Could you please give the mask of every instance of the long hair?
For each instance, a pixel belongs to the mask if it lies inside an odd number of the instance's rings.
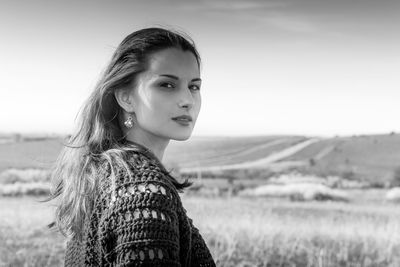
[[[139,145],[134,148],[125,145],[124,141],[125,137],[119,123],[119,115],[121,109],[116,100],[114,94],[115,90],[126,87],[130,84],[134,84],[135,75],[146,69],[149,54],[168,48],[176,48],[192,52],[195,56],[200,68],[200,57],[191,38],[178,32],[161,28],[147,28],[129,34],[118,46],[109,63],[103,72],[92,93],[86,101],[78,114],[79,118],[76,128],[61,152],[55,163],[52,173],[52,186],[50,195],[45,201],[49,201],[60,197],[55,214],[55,221],[49,224],[49,228],[57,228],[65,236],[71,235],[82,241],[83,228],[85,219],[91,213],[98,184],[99,163],[105,160],[112,169],[114,164],[123,165],[129,174],[129,168],[124,162],[128,149],[136,149],[153,158],[163,171],[167,171],[153,154],[144,147]],[[179,192],[193,184],[187,180],[181,183],[171,176],[169,177]]]

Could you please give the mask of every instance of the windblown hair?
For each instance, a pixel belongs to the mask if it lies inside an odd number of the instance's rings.
[[[124,145],[125,136],[120,126],[119,117],[121,109],[115,98],[114,93],[117,89],[126,88],[135,83],[135,75],[146,70],[149,56],[153,53],[168,48],[176,48],[192,52],[195,56],[200,68],[200,57],[191,38],[178,32],[161,28],[147,28],[132,33],[125,38],[116,49],[108,65],[103,72],[91,95],[83,105],[78,115],[79,119],[76,128],[59,155],[52,171],[52,186],[50,195],[45,201],[49,201],[60,197],[55,214],[55,221],[49,224],[49,228],[57,228],[65,236],[71,235],[81,240],[85,218],[91,213],[98,184],[99,163],[106,160],[111,168],[117,164],[124,167],[129,174],[129,168],[125,162],[125,157],[128,150],[135,149],[144,153],[153,158],[163,171],[167,171],[153,154],[144,147],[139,145],[133,147]],[[178,191],[182,191],[193,184],[186,179],[183,183],[179,183],[175,178],[169,176]]]

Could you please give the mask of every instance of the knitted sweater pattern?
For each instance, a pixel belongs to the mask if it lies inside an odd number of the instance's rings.
[[[85,221],[82,242],[72,237],[67,243],[64,262],[64,266],[172,266],[188,266],[209,267],[216,266],[211,254],[204,240],[183,206],[177,190],[172,182],[153,160],[141,153],[130,151],[127,163],[133,175],[129,177],[123,168],[117,168],[114,188],[109,177],[111,172],[108,164],[101,164],[101,173],[99,191],[94,201],[93,210]]]

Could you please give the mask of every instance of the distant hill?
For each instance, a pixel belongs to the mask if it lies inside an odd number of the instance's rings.
[[[63,139],[48,139],[42,140],[31,141],[13,142],[9,142],[0,144],[0,172],[8,168],[41,168],[45,169],[50,168],[55,161],[62,148]]]
[[[166,151],[163,160],[166,166],[172,166],[184,172],[197,171],[208,171],[251,168],[249,169],[269,169],[275,171],[285,171],[291,169],[296,169],[302,172],[324,175],[338,175],[348,179],[359,179],[373,181],[387,181],[391,179],[395,168],[400,166],[400,135],[396,134],[386,135],[365,135],[348,137],[326,138],[313,138],[302,136],[267,136],[245,137],[193,137],[184,142],[172,141]],[[62,147],[63,138],[56,139],[33,139],[27,141],[0,143],[0,171],[9,168],[49,168],[54,162]]]
[[[259,137],[213,137],[205,138],[195,137],[184,142],[171,141],[170,145],[167,149],[164,158],[165,164],[174,163],[183,168],[198,168],[203,169],[215,166],[220,166],[237,164],[255,161],[267,157],[273,153],[285,149],[308,139],[302,136],[261,136]]]
[[[285,160],[292,161],[309,161],[310,165],[310,170],[317,173],[320,172],[336,174],[341,174],[350,178],[362,177],[368,180],[381,180],[385,181],[392,178],[393,173],[395,169],[400,166],[400,134],[390,134],[388,135],[364,135],[348,137],[327,139],[320,141],[309,146],[288,158]]]

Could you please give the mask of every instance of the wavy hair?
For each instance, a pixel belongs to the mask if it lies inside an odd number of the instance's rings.
[[[50,195],[45,201],[60,198],[56,209],[54,221],[47,226],[52,229],[56,228],[65,236],[71,235],[81,240],[85,218],[91,213],[98,184],[99,163],[105,160],[111,167],[116,164],[124,166],[129,174],[129,168],[125,163],[125,157],[128,151],[133,149],[141,152],[149,156],[159,165],[161,169],[169,174],[155,156],[143,146],[126,146],[125,137],[119,122],[119,116],[121,109],[115,98],[114,93],[118,88],[124,88],[134,83],[135,75],[145,70],[149,54],[168,48],[176,48],[192,52],[195,56],[200,68],[200,56],[191,38],[182,33],[161,28],[146,28],[132,33],[125,37],[116,49],[109,63],[103,72],[93,91],[83,105],[78,115],[79,119],[75,129],[56,160],[51,174],[52,186]],[[168,175],[179,192],[193,184],[186,179],[183,183],[179,183],[174,177]]]

